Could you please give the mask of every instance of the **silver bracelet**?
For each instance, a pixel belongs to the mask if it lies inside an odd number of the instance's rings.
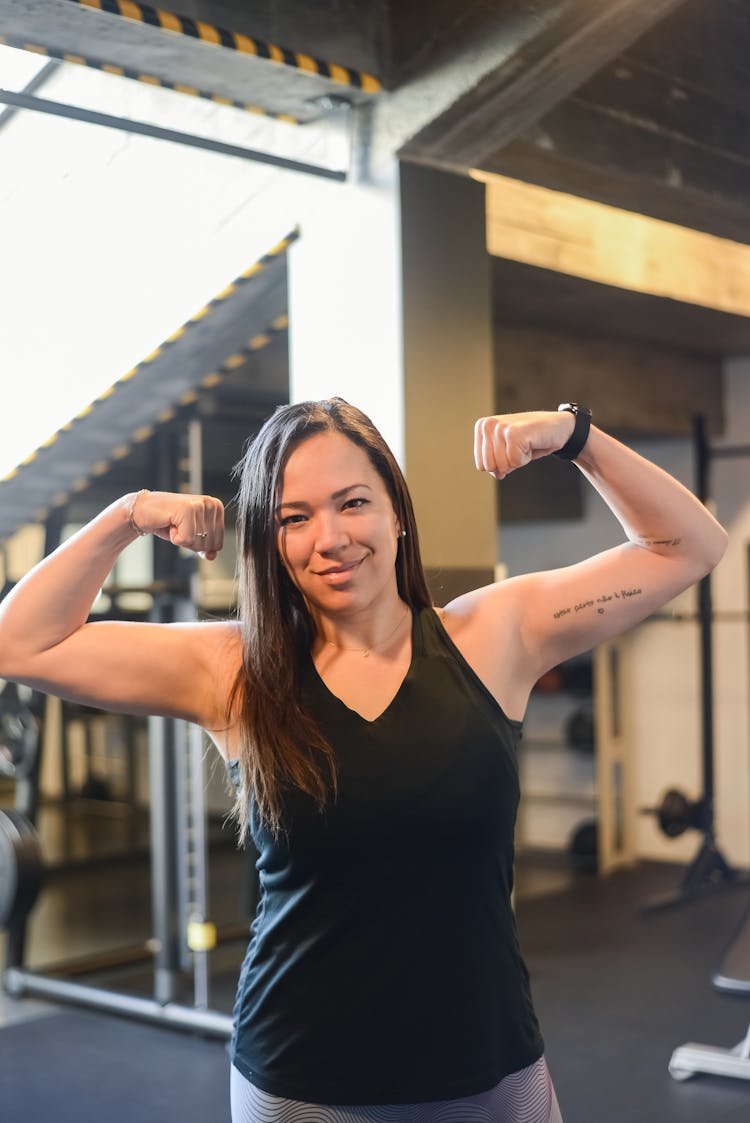
[[[132,531],[138,536],[144,536],[147,532],[138,525],[135,519],[135,509],[138,499],[141,495],[150,494],[149,489],[141,489],[134,496],[128,511],[128,523]]]

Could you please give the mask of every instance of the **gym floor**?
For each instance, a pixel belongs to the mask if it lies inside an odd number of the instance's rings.
[[[750,888],[715,893],[675,909],[642,915],[638,906],[679,884],[680,867],[648,863],[605,879],[573,871],[566,860],[519,858],[516,897],[519,928],[546,1043],[547,1055],[566,1123],[739,1123],[750,1118],[750,1082],[702,1075],[677,1084],[666,1069],[673,1048],[690,1041],[731,1048],[744,1037],[750,1018],[750,1001],[717,992],[710,979],[750,900]],[[1,995],[0,1000],[0,1118],[84,1123],[181,1119],[179,1123],[228,1123],[225,1044],[92,1011]],[[53,867],[31,921],[26,965],[34,970],[64,964],[70,974],[77,960],[97,954],[103,964],[95,982],[114,988],[150,994],[150,969],[138,954],[149,938],[151,904],[147,852],[147,823],[104,815],[82,804],[66,812],[47,808],[41,824],[46,859]],[[248,861],[231,844],[231,836],[216,828],[210,860],[212,915],[220,927],[242,923],[248,907]],[[213,955],[211,1005],[229,1013],[235,976],[244,950],[241,940],[224,943]],[[103,970],[105,954],[127,946],[133,953],[131,967]]]

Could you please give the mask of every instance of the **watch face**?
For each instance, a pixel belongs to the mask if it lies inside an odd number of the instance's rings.
[[[568,411],[576,414],[580,413],[590,417],[592,413],[590,407],[576,402],[566,402],[568,403],[563,403],[558,406],[558,411]]]

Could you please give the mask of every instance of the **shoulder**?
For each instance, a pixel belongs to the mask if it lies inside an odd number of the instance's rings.
[[[528,593],[525,578],[513,578],[464,593],[436,611],[452,642],[508,715],[515,719],[522,719],[530,689],[535,679],[533,663],[522,640],[522,622]]]
[[[471,590],[455,598],[443,607],[436,610],[446,630],[455,642],[457,637],[483,633],[486,629],[490,629],[496,638],[498,626],[509,628],[518,627],[528,600],[534,593],[535,575],[531,574],[507,579]]]
[[[208,680],[211,684],[206,710],[200,723],[224,755],[228,735],[236,723],[231,713],[231,706],[233,690],[242,665],[242,644],[241,625],[236,621],[204,621],[186,626],[186,640],[193,648],[203,667]]]
[[[217,671],[234,669],[235,673],[241,662],[241,625],[236,621],[204,621],[170,625],[181,630],[185,641],[210,669]]]
[[[242,635],[240,622],[235,620],[206,620],[195,624],[196,634],[202,637],[210,648],[227,653],[241,654]]]

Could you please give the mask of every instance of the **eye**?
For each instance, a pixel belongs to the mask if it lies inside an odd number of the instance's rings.
[[[305,520],[305,516],[301,514],[292,514],[294,515],[283,516],[279,516],[279,527],[286,527],[292,525],[297,525]]]
[[[369,503],[370,501],[363,497],[354,497],[347,500],[343,505],[343,509],[357,509]]]

